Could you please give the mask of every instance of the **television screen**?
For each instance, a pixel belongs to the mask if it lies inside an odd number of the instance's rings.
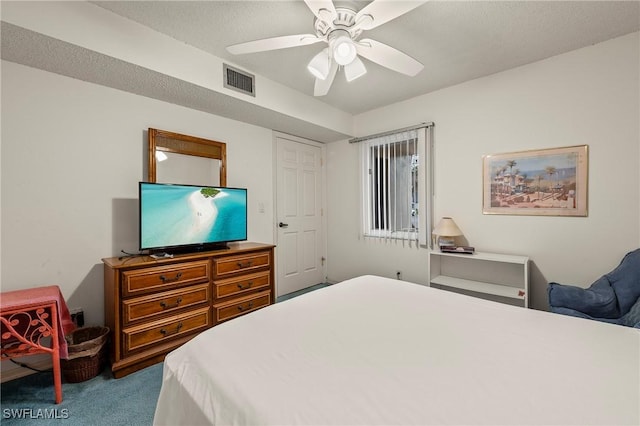
[[[233,188],[139,182],[139,233],[141,250],[175,249],[179,248],[206,249],[211,246],[247,239],[247,190],[242,188]]]

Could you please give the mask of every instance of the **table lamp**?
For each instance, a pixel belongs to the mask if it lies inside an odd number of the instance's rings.
[[[459,236],[463,234],[451,217],[443,217],[433,231],[433,235],[437,236],[437,244],[439,247],[448,246],[455,246],[455,236]]]

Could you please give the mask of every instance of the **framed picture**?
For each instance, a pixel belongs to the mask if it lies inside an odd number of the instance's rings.
[[[587,216],[588,172],[588,145],[575,146],[490,155],[483,156],[483,214],[567,216]]]

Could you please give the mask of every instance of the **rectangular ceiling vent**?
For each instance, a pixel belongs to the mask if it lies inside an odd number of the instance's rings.
[[[255,76],[246,72],[237,69],[223,63],[224,82],[223,83],[224,87],[244,93],[255,97]]]

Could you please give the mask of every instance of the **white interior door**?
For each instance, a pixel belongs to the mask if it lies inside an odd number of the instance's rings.
[[[306,143],[283,136],[276,136],[277,154],[276,166],[277,170],[276,200],[277,238],[277,296],[300,290],[324,281],[323,255],[324,237],[322,214],[322,178],[321,147],[310,143]]]

